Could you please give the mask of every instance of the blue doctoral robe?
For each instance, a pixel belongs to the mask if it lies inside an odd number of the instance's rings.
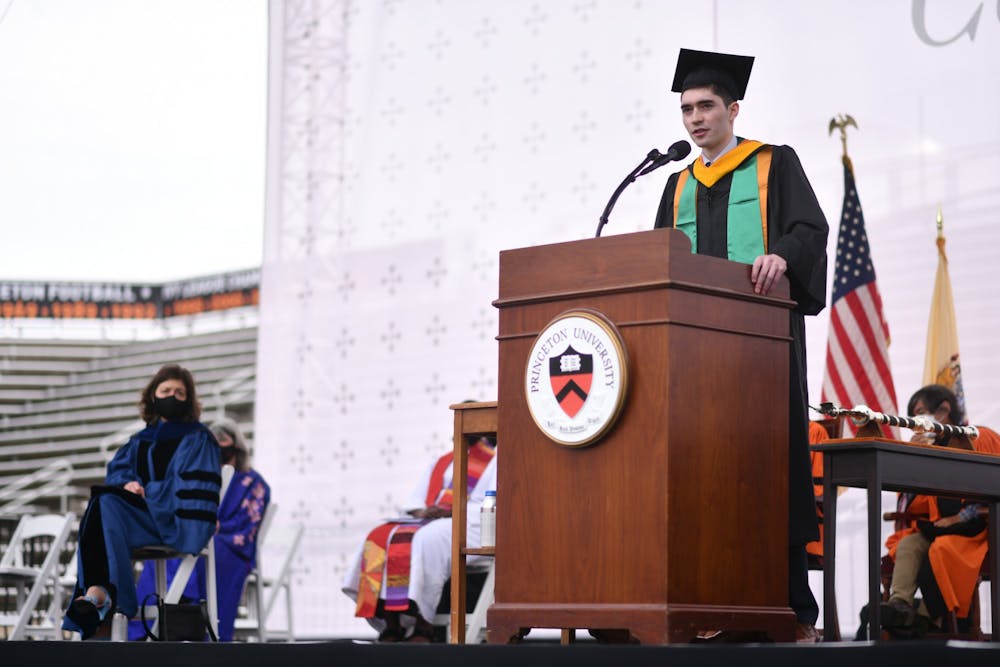
[[[73,598],[83,595],[90,586],[104,586],[111,596],[113,608],[131,617],[137,613],[138,607],[130,553],[135,547],[165,544],[183,553],[198,553],[214,533],[221,482],[220,469],[220,448],[209,430],[199,422],[155,422],[131,437],[128,443],[117,451],[107,469],[105,485],[93,487],[91,497],[80,523],[78,551],[78,579]],[[136,480],[144,487],[145,497],[124,490],[124,484]],[[67,616],[62,624],[66,630],[81,631]]]

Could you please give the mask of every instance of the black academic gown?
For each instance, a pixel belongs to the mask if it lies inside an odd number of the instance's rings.
[[[804,315],[815,315],[826,306],[826,255],[828,225],[809,182],[793,149],[787,146],[773,146],[768,192],[768,252],[786,259],[791,296],[798,304],[790,313],[789,450],[789,546],[797,546],[819,539],[808,444],[807,383]],[[711,189],[699,184],[697,202],[697,253],[726,258],[727,220],[728,202],[732,173],[721,178]],[[674,195],[679,174],[675,173],[669,178],[660,202],[655,227],[672,227]]]

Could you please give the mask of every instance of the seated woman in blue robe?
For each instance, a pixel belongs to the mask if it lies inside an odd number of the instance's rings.
[[[256,565],[257,533],[270,499],[270,488],[260,474],[249,466],[249,452],[244,436],[236,423],[229,418],[211,423],[210,428],[220,445],[222,464],[234,465],[235,472],[220,506],[218,514],[218,529],[215,535],[216,581],[218,609],[218,636],[221,641],[231,641],[237,612],[247,575]],[[199,559],[195,569],[184,590],[183,597],[192,600],[206,599],[204,560]],[[137,586],[140,600],[155,589],[154,564],[146,562]],[[144,639],[145,633],[140,620],[129,623],[129,639]],[[176,559],[167,562],[168,581],[172,581],[180,561]]]
[[[142,392],[139,404],[141,417],[148,424],[117,451],[107,468],[105,485],[92,487],[91,498],[79,525],[77,585],[61,627],[81,634],[84,639],[91,637],[113,609],[133,618],[138,609],[131,554],[133,548],[165,544],[182,553],[198,554],[215,532],[220,485],[220,449],[209,429],[199,422],[200,406],[191,372],[175,364],[161,367]]]

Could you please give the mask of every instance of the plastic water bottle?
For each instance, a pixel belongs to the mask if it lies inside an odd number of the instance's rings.
[[[494,547],[496,536],[496,490],[485,491],[485,497],[481,506],[481,520],[480,524],[481,532],[481,547]]]
[[[128,617],[121,613],[115,613],[113,615],[111,621],[111,641],[120,642],[124,642],[128,640]]]

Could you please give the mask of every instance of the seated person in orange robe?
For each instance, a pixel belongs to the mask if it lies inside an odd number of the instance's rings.
[[[810,563],[810,569],[815,569],[811,564],[815,562],[822,566],[823,558],[823,517],[822,506],[824,486],[823,481],[823,456],[821,452],[810,451],[817,516],[819,527],[819,539],[806,544],[807,555]],[[825,428],[819,422],[809,421],[809,444],[818,444],[828,440],[829,436]]]
[[[899,497],[899,513],[909,515],[898,523],[896,532],[888,538],[886,545],[894,562],[889,601],[881,606],[882,625],[891,631],[912,627],[918,613],[935,619],[952,610],[960,620],[967,618],[980,570],[988,549],[985,520],[980,505],[955,499],[901,493]],[[960,425],[965,423],[965,416],[954,393],[942,385],[928,385],[917,391],[909,401],[908,412],[911,416],[928,415],[942,424]],[[970,440],[976,452],[1000,454],[1000,435],[986,427],[979,427],[979,437]],[[958,439],[945,436],[934,439],[932,434],[917,433],[913,441],[945,446],[958,446]],[[914,603],[916,590],[919,586],[924,596],[924,604],[917,608]],[[926,514],[927,520],[915,517]]]

